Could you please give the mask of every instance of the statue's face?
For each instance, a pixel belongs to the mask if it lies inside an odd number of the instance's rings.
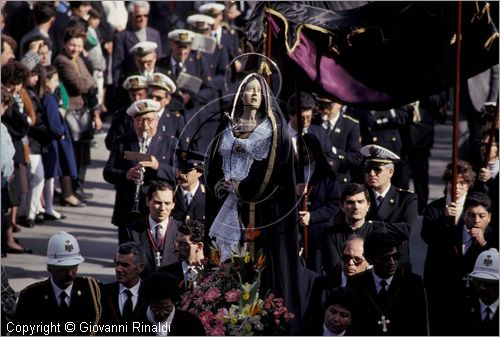
[[[244,105],[246,106],[250,106],[253,108],[257,109],[260,107],[262,99],[262,89],[260,84],[258,80],[256,79],[252,79],[244,88],[242,94],[242,100]]]

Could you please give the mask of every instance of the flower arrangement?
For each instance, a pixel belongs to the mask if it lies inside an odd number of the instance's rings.
[[[259,290],[262,272],[265,266],[265,257],[260,250],[255,259],[250,254],[247,243],[233,250],[231,258],[221,264],[217,249],[212,249],[210,259],[215,267],[211,268],[205,267],[196,277],[193,283],[198,285],[185,293],[181,301],[181,308],[195,314],[200,318],[207,334],[212,336],[217,335],[274,335],[285,334],[288,322],[294,318],[294,314],[289,312],[282,299],[269,292],[261,298]]]

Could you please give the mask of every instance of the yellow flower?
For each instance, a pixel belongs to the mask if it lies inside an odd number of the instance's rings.
[[[231,322],[232,324],[236,324],[238,322],[238,318],[236,316],[232,316],[231,318]]]
[[[244,262],[247,263],[251,262],[250,261],[250,256],[248,255],[247,254],[244,258]]]
[[[244,292],[242,297],[244,301],[245,299],[245,301],[248,300],[250,297],[250,293],[248,292]]]

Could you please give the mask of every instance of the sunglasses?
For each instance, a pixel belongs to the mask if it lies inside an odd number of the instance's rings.
[[[400,259],[401,255],[399,252],[395,252],[397,253],[394,253],[382,256],[379,259],[384,262],[390,262],[391,259],[395,260],[393,261],[398,261]]]
[[[371,173],[372,169],[374,171],[376,175],[380,174],[383,170],[384,169],[383,166],[367,166],[364,168],[364,172],[368,174]]]
[[[341,256],[341,260],[345,263],[349,263],[350,260],[353,260],[353,263],[357,266],[358,266],[366,260],[361,257],[348,255],[349,254],[344,254]]]

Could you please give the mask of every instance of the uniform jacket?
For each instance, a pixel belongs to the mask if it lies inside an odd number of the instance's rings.
[[[200,183],[200,184],[189,205],[189,206],[186,205],[183,196],[182,190],[179,186],[176,190],[175,197],[175,206],[172,212],[172,216],[176,219],[183,222],[188,214],[191,219],[204,220],[205,216],[205,205],[206,189],[204,185]]]
[[[151,273],[157,270],[156,252],[151,242],[151,237],[150,237],[148,217],[147,217],[131,224],[128,228],[129,241],[140,243],[145,247],[148,262],[141,276],[143,280]],[[179,222],[171,217],[165,234],[166,235],[162,249],[161,255],[162,257],[161,262],[161,266],[165,266],[174,263],[178,261],[178,256],[174,248],[174,244],[177,234],[177,229]]]
[[[199,318],[195,315],[186,311],[176,308],[175,311],[174,316],[170,325],[170,331],[168,336],[205,336],[206,334],[205,330]],[[153,324],[148,321],[147,320],[148,324]]]
[[[355,119],[345,114],[341,113],[333,129],[326,131],[329,137],[332,145],[336,148],[338,161],[337,179],[340,184],[345,184],[351,181],[351,177],[350,170],[362,164],[363,160],[363,157],[360,152],[361,145],[360,136],[359,122]]]
[[[381,335],[400,335],[423,336],[427,335],[427,314],[425,292],[422,280],[418,275],[411,273],[407,273],[398,268],[388,289],[388,297],[389,299],[387,304],[380,303],[373,277],[371,270],[355,275],[348,280],[347,285],[355,290],[358,296],[360,312],[359,320],[360,324],[360,335],[372,336]],[[387,326],[388,332],[382,333],[382,326],[378,323],[383,313],[390,322]],[[375,302],[382,312],[376,309]]]
[[[411,231],[416,225],[418,215],[417,198],[415,194],[410,191],[397,188],[391,184],[390,189],[383,200],[381,205],[378,208],[375,195],[372,189],[369,189],[371,204],[369,211],[366,217],[369,220],[375,220],[394,223],[400,223],[406,227],[404,231],[411,234]],[[398,249],[401,254],[400,266],[405,267],[410,267],[409,246],[407,241]]]
[[[130,217],[130,211],[132,210],[136,186],[134,181],[128,180],[126,178],[127,171],[136,165],[136,161],[124,159],[124,151],[130,151],[139,152],[140,146],[137,135],[133,132],[122,136],[115,140],[113,147],[103,171],[104,179],[116,187],[115,202],[112,219],[112,223],[117,226],[123,226],[135,220]],[[150,181],[154,179],[167,181],[173,184],[175,180],[175,174],[173,166],[173,159],[176,142],[174,138],[170,137],[165,137],[162,133],[157,131],[156,135],[152,139],[146,153],[155,156],[159,163],[159,167],[157,171],[150,169],[146,169],[144,176],[144,186],[148,186]],[[141,214],[148,214],[143,195],[140,196],[140,208]]]
[[[87,322],[90,324],[97,324],[96,320],[100,312],[100,304],[101,300],[98,283],[95,279],[88,277],[78,277],[74,280],[71,296],[71,301],[69,306],[69,310],[61,311],[52,286],[50,279],[35,283],[27,287],[21,291],[17,305],[14,321],[17,324],[42,324],[74,322],[76,326],[75,335],[90,335],[90,332],[86,333],[79,329],[79,322]],[[60,336],[69,334],[63,328],[64,324],[61,324]]]
[[[133,71],[138,71],[135,65],[133,56],[128,52],[132,47],[139,42],[140,42],[135,33],[130,28],[123,31],[116,33],[113,42],[113,58],[112,62],[113,66],[113,82],[115,86],[120,86],[124,79],[124,75]],[[156,50],[157,58],[158,59],[164,55],[160,35],[154,28],[146,27],[146,35],[147,41],[155,42],[158,46]]]
[[[460,320],[462,329],[462,335],[467,336],[499,336],[499,310],[497,309],[492,318],[490,322],[484,322],[482,319],[482,315],[479,300],[477,297],[473,296],[474,297],[468,298],[464,306],[463,318]]]

